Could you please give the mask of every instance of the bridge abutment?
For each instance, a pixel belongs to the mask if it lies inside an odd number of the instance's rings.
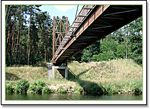
[[[47,63],[48,69],[48,79],[55,79],[56,77],[56,73],[55,75],[56,71],[57,69],[61,75],[66,79],[68,78],[68,69],[67,65],[60,66],[56,66],[51,63]]]

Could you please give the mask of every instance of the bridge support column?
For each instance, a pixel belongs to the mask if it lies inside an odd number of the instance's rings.
[[[68,79],[68,67],[66,67],[65,70],[65,79]]]
[[[53,69],[53,64],[51,63],[47,63],[48,71],[48,79],[54,78],[53,77],[53,72],[52,67]]]
[[[68,78],[68,70],[67,66],[56,66],[51,63],[46,64],[48,65],[48,79],[55,79],[56,78],[55,75],[55,70],[57,69],[62,76],[66,79]]]

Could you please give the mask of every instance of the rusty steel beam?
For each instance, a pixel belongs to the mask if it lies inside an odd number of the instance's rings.
[[[90,13],[82,10],[80,12],[84,15],[85,15],[84,12],[88,14],[89,15],[81,20],[76,21],[77,18],[78,20],[78,16],[74,21],[74,23],[79,21],[80,23],[78,28],[72,28],[68,30],[71,31],[69,34],[69,36],[71,38],[63,39],[63,43],[59,47],[63,49],[56,50],[57,54],[54,59],[55,64],[60,64],[65,61],[71,56],[82,50],[89,45],[100,39],[104,38],[107,35],[123,26],[128,23],[134,20],[142,15],[142,7],[137,5],[138,6],[128,7],[128,5],[126,9],[126,5],[119,6],[118,9],[115,10],[112,8],[117,6],[113,5],[104,5],[98,6],[97,4]],[[77,25],[73,25],[71,26],[75,26]],[[73,35],[76,37],[72,37]],[[122,7],[121,9],[119,8]],[[78,49],[80,50],[77,50]]]
[[[80,15],[77,17],[87,17],[87,15]]]
[[[64,52],[76,39],[77,38],[92,24],[107,8],[111,5],[101,5],[103,6],[99,6],[95,12],[91,15],[91,17],[86,20],[84,24],[82,24],[82,26],[76,34],[76,38],[72,38],[64,48],[55,59],[55,63]]]
[[[70,27],[73,28],[78,28],[78,26],[73,26],[75,27]]]
[[[54,16],[53,18],[53,32],[52,36],[53,34],[52,39],[52,44],[53,42],[52,49],[53,47],[52,54],[53,54],[52,59],[53,60],[55,52],[55,43],[56,37],[55,33],[56,29],[56,20]]]
[[[68,33],[68,26],[69,28],[68,23],[68,17],[66,17],[66,31],[64,32]]]
[[[72,29],[69,29],[70,35],[69,33],[70,37],[72,36],[76,36],[73,34],[75,34],[75,30],[76,32],[77,30],[82,23],[83,23],[86,18],[95,7],[95,5],[84,5],[82,9],[80,11],[78,15],[78,17],[77,15],[72,25],[72,27],[69,27]],[[63,40],[63,44],[60,44],[61,48],[62,48],[66,45],[67,41],[69,41],[70,40],[65,41],[65,44]],[[60,53],[62,49],[57,49],[56,53],[59,54]],[[91,8],[89,9],[91,10],[88,9],[88,12],[86,8]],[[75,24],[80,24],[76,26]],[[81,23],[76,23],[76,22],[80,22]],[[82,16],[84,17],[79,17]],[[68,33],[67,34],[68,36]]]
[[[104,17],[107,16],[116,15],[124,13],[129,13],[130,12],[137,11],[137,9],[134,9],[130,10],[118,12],[110,13],[109,14],[105,14]]]
[[[60,46],[65,34],[68,33],[68,18],[67,16],[65,20],[66,24],[63,24],[62,19],[56,19],[55,15],[53,18],[53,26],[52,41],[52,52],[53,56],[52,57],[52,61],[54,64],[54,60],[55,58],[58,54],[57,50],[59,49],[60,51],[61,47]]]

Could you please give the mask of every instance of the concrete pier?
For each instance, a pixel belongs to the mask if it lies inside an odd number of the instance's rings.
[[[68,77],[68,70],[67,66],[56,66],[51,63],[47,63],[48,69],[48,79],[55,79],[55,70],[61,70],[60,74],[61,73],[64,73],[61,75],[64,75],[64,78],[67,79]]]

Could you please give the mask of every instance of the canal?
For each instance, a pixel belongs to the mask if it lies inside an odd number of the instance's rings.
[[[21,95],[15,94],[11,95],[7,95],[6,93],[6,100],[142,100],[142,94],[141,96],[125,95],[115,95],[107,96],[109,95],[97,96],[81,95],[72,94],[68,95],[70,94],[58,94],[42,95],[33,94]]]

